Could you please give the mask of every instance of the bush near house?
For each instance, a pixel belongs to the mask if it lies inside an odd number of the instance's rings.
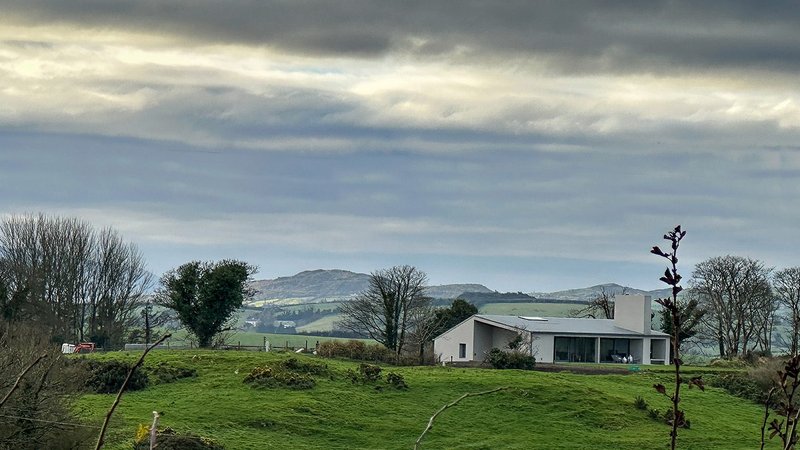
[[[485,360],[492,368],[499,369],[513,369],[532,370],[535,366],[535,358],[522,352],[515,350],[509,352],[501,350],[497,348],[493,348],[488,354]]]

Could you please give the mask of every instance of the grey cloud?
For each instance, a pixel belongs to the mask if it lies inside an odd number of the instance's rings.
[[[766,69],[790,71],[800,66],[800,11],[792,1],[768,2],[628,2],[557,1],[549,2],[432,1],[396,2],[348,1],[238,2],[129,0],[111,2],[88,0],[65,2],[54,0],[6,0],[5,11],[30,23],[66,22],[89,27],[110,27],[171,34],[198,41],[272,46],[292,52],[320,55],[375,57],[395,52],[425,55],[455,55],[460,48],[479,58],[545,58],[564,70],[627,72],[664,72],[686,67],[697,70],[724,69]]]

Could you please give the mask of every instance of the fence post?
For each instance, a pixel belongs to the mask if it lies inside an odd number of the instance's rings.
[[[289,340],[285,341],[285,351],[288,351],[289,350],[288,341]]]
[[[304,347],[307,352],[308,348],[308,340],[306,340],[305,343],[305,347]]]
[[[241,341],[238,341],[238,346],[237,350],[241,350]]]
[[[267,349],[266,351],[267,346],[267,337],[265,336],[263,336],[263,348],[266,353]]]

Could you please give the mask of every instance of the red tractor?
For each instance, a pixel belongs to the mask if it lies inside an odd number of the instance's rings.
[[[91,353],[95,351],[95,343],[91,342],[86,342],[88,343],[81,343],[75,346],[73,353]]]

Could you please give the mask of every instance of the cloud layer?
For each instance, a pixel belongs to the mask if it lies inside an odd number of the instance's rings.
[[[173,2],[80,0],[75,2],[5,1],[0,40],[0,215],[40,210],[79,215],[95,223],[113,225],[148,250],[157,273],[186,259],[244,255],[256,259],[268,278],[318,266],[368,269],[409,262],[425,265],[433,281],[481,281],[499,289],[546,290],[607,281],[658,287],[646,274],[659,265],[646,254],[664,230],[679,222],[689,229],[688,263],[724,253],[747,254],[781,267],[798,263],[789,249],[800,214],[793,206],[800,198],[800,92],[794,76],[800,61],[798,17],[789,4],[723,3],[535,2]]]

